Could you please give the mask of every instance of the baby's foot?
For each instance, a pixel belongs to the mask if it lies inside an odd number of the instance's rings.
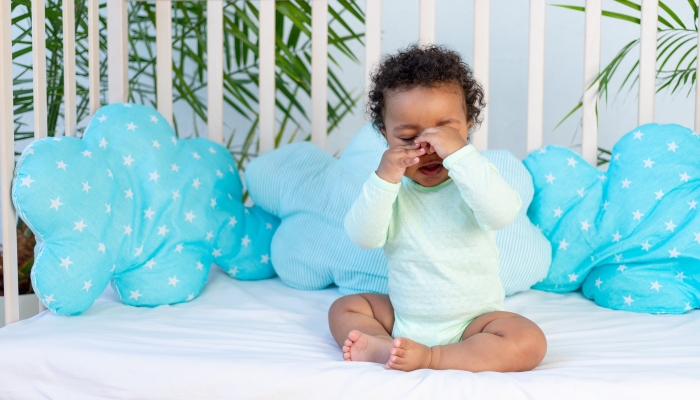
[[[406,338],[395,338],[392,343],[393,347],[390,351],[390,356],[386,366],[391,369],[406,371],[411,371],[419,369],[429,368],[432,356],[430,348],[426,346]]]
[[[386,363],[389,358],[389,353],[392,348],[392,341],[390,337],[382,338],[365,334],[357,330],[354,330],[349,333],[342,349],[345,361],[365,361],[381,363]]]

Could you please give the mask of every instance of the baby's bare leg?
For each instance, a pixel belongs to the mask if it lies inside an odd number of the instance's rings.
[[[348,361],[367,361],[383,363],[387,362],[392,345],[391,333],[394,321],[394,311],[388,296],[368,293],[345,296],[335,301],[329,311],[329,324],[331,332],[336,341],[342,349],[344,359]]]
[[[405,338],[398,338],[394,340],[390,358],[387,364],[389,368],[407,371],[423,368],[464,370],[474,372],[489,371],[506,372],[529,371],[536,367],[542,360],[546,352],[546,339],[540,328],[531,321],[517,314],[506,312],[491,312],[478,317],[468,325],[461,342],[442,346],[428,347]]]

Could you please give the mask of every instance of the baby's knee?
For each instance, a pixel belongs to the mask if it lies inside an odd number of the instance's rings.
[[[523,332],[514,344],[515,350],[522,358],[524,362],[523,370],[531,370],[538,366],[544,358],[547,350],[547,343],[545,335],[539,327],[533,323],[531,327]]]
[[[329,310],[329,316],[336,315],[348,312],[361,313],[365,314],[369,312],[371,315],[371,307],[366,299],[362,295],[357,294],[343,296],[334,301]]]

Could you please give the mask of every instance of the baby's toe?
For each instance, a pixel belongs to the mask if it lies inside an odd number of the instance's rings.
[[[346,353],[350,352],[350,346],[346,346],[348,345],[344,346],[343,345],[342,350],[345,354]]]
[[[409,348],[410,346],[410,340],[409,340],[405,338],[395,338],[392,343],[393,347],[397,349],[401,349],[405,350]]]
[[[351,361],[351,356],[349,352],[344,352],[343,355],[344,360],[349,361]]]
[[[346,339],[344,343],[344,346],[348,347],[352,346],[353,342],[349,339]]]
[[[397,370],[403,370],[404,362],[403,363],[404,359],[398,358],[392,356],[386,364],[387,368]]]
[[[405,361],[406,360],[402,357],[395,356],[391,356],[389,360],[389,362],[390,362],[394,364],[403,364]]]
[[[347,338],[353,342],[357,341],[362,335],[362,332],[361,332],[357,330],[352,330],[354,331],[350,331]]]
[[[393,349],[392,347],[390,354],[393,356],[401,357],[405,357],[406,355],[406,350],[399,348],[394,347]]]

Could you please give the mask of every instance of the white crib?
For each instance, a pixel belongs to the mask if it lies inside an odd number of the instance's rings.
[[[279,279],[250,282],[235,281],[214,269],[205,291],[197,301],[172,307],[142,308],[124,306],[110,289],[84,315],[74,318],[46,314],[19,323],[16,250],[15,215],[9,193],[14,165],[10,0],[0,0],[0,137],[2,198],[6,327],[0,330],[0,397],[13,398],[26,397],[233,398],[556,398],[689,398],[697,394],[697,380],[700,375],[700,344],[697,340],[700,321],[695,315],[655,316],[602,309],[577,293],[559,294],[530,291],[506,298],[506,308],[534,320],[548,334],[549,353],[538,370],[520,374],[468,373],[461,371],[417,371],[410,373],[384,370],[380,365],[342,362],[339,350],[327,330],[326,311],[338,294],[337,288],[304,293],[284,286]],[[546,0],[530,0],[527,152],[543,146],[545,19]],[[586,0],[582,157],[594,164],[597,158],[596,89],[594,82],[600,68],[601,0]],[[275,75],[274,55],[275,0],[260,0],[260,104],[259,149],[261,153],[274,149]],[[328,0],[312,0],[312,142],[324,149],[326,142]],[[208,136],[215,142],[223,142],[223,0],[208,0]],[[108,99],[110,103],[127,100],[127,0],[108,0]],[[654,121],[655,75],[658,0],[643,0],[638,124]],[[157,109],[171,121],[173,113],[171,23],[171,0],[157,0]],[[46,137],[46,74],[43,0],[32,0],[33,19],[35,139]],[[74,30],[66,25],[73,20],[74,0],[64,0],[66,136],[76,134],[76,84]],[[473,70],[489,96],[489,0],[475,0]],[[89,0],[90,113],[99,108],[98,0]],[[381,0],[366,0],[366,83],[370,70],[380,59]],[[420,0],[420,43],[435,41],[435,0]],[[474,144],[481,150],[488,146],[488,113]],[[700,90],[696,95],[695,131],[700,131]]]
[[[2,207],[6,324],[19,320],[17,287],[16,252],[15,214],[10,199],[10,185],[14,167],[11,34],[10,1],[3,1],[0,10],[0,128],[2,163]],[[527,144],[528,152],[543,146],[544,99],[545,0],[530,0]],[[600,70],[601,20],[602,0],[586,0],[582,153],[586,160],[595,164],[597,159],[598,137],[595,109],[597,88],[595,80]],[[275,73],[274,58],[275,0],[258,0],[260,4],[260,96],[259,153],[274,149]],[[328,58],[327,43],[328,0],[312,0],[312,142],[323,149],[326,144]],[[223,141],[223,0],[208,0],[208,139],[219,143]],[[108,99],[110,103],[126,101],[128,97],[127,0],[108,0]],[[654,118],[658,0],[642,0],[642,11],[638,125],[653,122]],[[157,108],[171,123],[173,108],[172,69],[172,0],[157,0],[156,5],[157,82]],[[32,0],[33,19],[34,109],[35,140],[47,136],[46,108],[46,64],[44,10],[41,0]],[[76,133],[76,98],[75,33],[69,23],[74,20],[74,0],[63,0],[65,75],[65,135],[72,136]],[[489,76],[489,0],[474,0],[474,74],[483,86],[488,100]],[[100,107],[98,15],[99,0],[89,0],[89,94],[91,115]],[[366,48],[365,83],[371,70],[381,57],[381,0],[366,0]],[[420,0],[420,44],[435,42],[435,0]],[[474,145],[482,151],[488,147],[488,107],[479,134],[474,139]],[[695,131],[700,130],[700,90],[696,95]]]

